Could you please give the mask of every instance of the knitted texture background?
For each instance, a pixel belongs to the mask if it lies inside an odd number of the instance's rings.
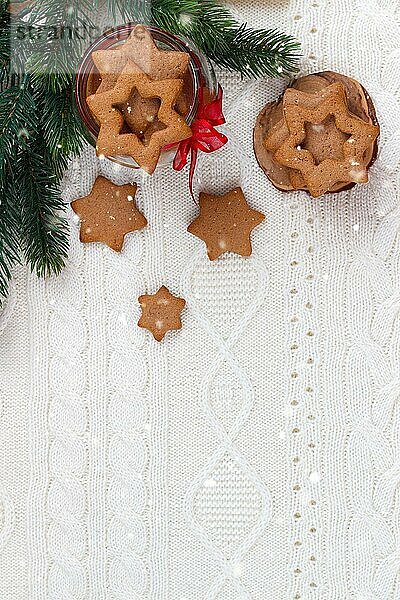
[[[69,263],[60,277],[41,282],[24,267],[17,268],[9,297],[0,316],[0,600],[398,600],[400,596],[400,258],[398,233],[400,225],[400,1],[394,0],[236,0],[231,7],[254,26],[274,26],[297,35],[303,46],[302,74],[331,68],[358,79],[373,96],[382,129],[378,161],[371,171],[369,185],[314,201],[304,193],[283,194],[271,186],[257,165],[252,151],[252,129],[260,107],[281,93],[286,82],[250,82],[222,73],[229,144],[215,155],[200,157],[196,189],[223,192],[240,183],[251,206],[266,213],[266,220],[253,234],[253,255],[248,260],[230,254],[211,264],[200,241],[185,230],[198,211],[188,192],[187,175],[163,167],[152,179],[97,158],[89,146],[64,177],[65,202],[88,193],[98,173],[120,184],[134,179],[139,184],[138,205],[149,221],[148,229],[129,235],[121,256],[100,245],[80,245],[77,222],[70,211],[71,243]],[[162,283],[187,300],[183,328],[159,345],[135,325],[139,316],[138,295],[155,292]]]

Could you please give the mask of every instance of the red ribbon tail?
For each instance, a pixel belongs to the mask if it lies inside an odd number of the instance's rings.
[[[194,148],[192,148],[191,151],[191,158],[189,174],[189,187],[192,198],[195,202],[195,198],[193,190],[193,184],[194,176],[196,168],[198,151]]]
[[[187,163],[189,150],[191,147],[191,139],[187,139],[180,143],[173,162],[173,169],[176,171],[181,171],[185,167]]]
[[[225,119],[222,110],[222,103],[223,91],[219,85],[217,97],[207,105],[202,106],[203,88],[200,89],[201,106],[194,121],[191,126],[192,132],[192,136],[179,144],[173,163],[174,170],[181,171],[187,164],[190,151],[190,160],[189,183],[190,194],[195,202],[193,188],[193,184],[197,161],[199,151],[210,153],[219,149],[227,143],[228,139],[225,135],[216,130],[215,126],[225,123]]]

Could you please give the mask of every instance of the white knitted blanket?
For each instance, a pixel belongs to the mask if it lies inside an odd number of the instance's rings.
[[[200,241],[185,230],[198,211],[187,191],[187,174],[162,169],[152,178],[132,173],[139,185],[138,204],[150,223],[147,229],[129,236],[121,256],[98,244],[84,246],[78,240],[78,225],[71,215],[71,246],[69,263],[60,277],[41,282],[24,267],[17,269],[11,291],[0,320],[0,600],[400,600],[400,254],[399,250],[400,200],[400,0],[243,0],[231,2],[238,14],[255,26],[274,26],[298,36],[303,47],[302,73],[333,69],[356,78],[368,89],[376,105],[381,126],[380,154],[367,186],[315,201],[303,193],[282,194],[272,187],[256,164],[252,151],[252,130],[258,110],[282,91],[285,82],[243,82],[232,76],[221,75],[225,90],[228,146],[199,162],[197,188],[223,192],[240,183],[251,206],[265,213],[268,219],[253,232],[253,257],[227,256],[211,264]],[[139,316],[138,294],[155,292],[162,283],[187,300],[183,329],[159,345],[135,325]],[[65,201],[88,193],[98,173],[120,183],[131,180],[132,172],[96,158],[89,147],[65,176]]]

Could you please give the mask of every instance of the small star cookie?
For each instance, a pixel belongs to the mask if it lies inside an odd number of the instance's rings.
[[[249,207],[241,188],[236,188],[221,196],[201,193],[199,198],[200,208],[200,215],[188,226],[188,231],[205,242],[209,259],[214,260],[226,252],[230,251],[243,256],[251,256],[252,250],[250,235],[253,229],[265,219],[265,215]]]
[[[96,180],[90,194],[71,203],[72,210],[80,217],[80,239],[82,243],[102,242],[117,252],[121,252],[126,234],[144,228],[147,224],[146,218],[140,213],[135,204],[136,184],[130,184],[118,186],[103,177],[99,176]]]
[[[186,304],[184,299],[172,295],[166,287],[162,286],[155,295],[143,295],[139,297],[139,302],[142,311],[142,315],[138,322],[139,327],[145,328],[149,330],[157,341],[161,342],[168,331],[177,330],[182,329],[181,314]]]

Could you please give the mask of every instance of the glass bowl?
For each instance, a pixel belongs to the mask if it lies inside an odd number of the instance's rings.
[[[212,100],[217,96],[218,88],[216,77],[213,68],[205,56],[188,41],[156,27],[146,26],[158,47],[163,50],[170,50],[189,53],[190,58],[188,71],[184,81],[184,87],[186,103],[185,111],[182,115],[189,126],[195,118],[202,98],[208,102]],[[117,47],[125,42],[137,24],[130,23],[112,29],[106,32],[92,43],[85,53],[78,68],[75,86],[75,98],[78,111],[86,129],[88,141],[95,147],[99,131],[99,124],[91,112],[86,101],[87,96],[92,95],[100,84],[101,79],[92,58],[92,52],[99,50],[106,50]],[[109,159],[121,165],[133,168],[140,168],[133,158],[126,156],[110,156]],[[158,165],[171,163],[176,150],[169,145],[161,154]]]

